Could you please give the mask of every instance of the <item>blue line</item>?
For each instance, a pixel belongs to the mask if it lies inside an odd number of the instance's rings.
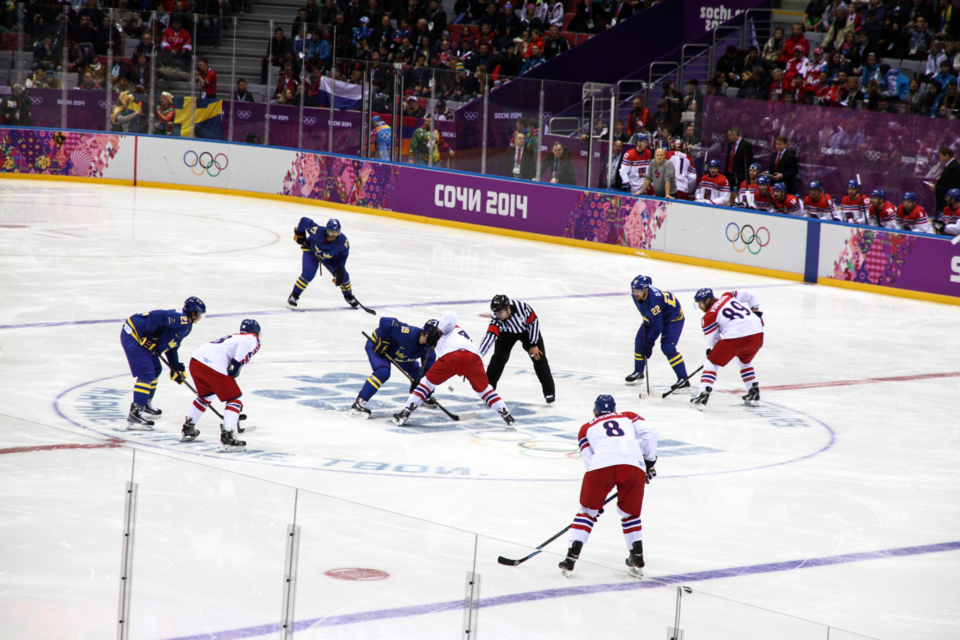
[[[286,309],[278,309],[262,311],[249,311],[218,314],[206,314],[206,318],[240,317],[297,313],[317,313],[351,311],[358,311],[350,307],[338,307],[334,308],[300,309],[293,311]],[[0,330],[9,329],[37,328],[118,323],[124,322],[126,318],[113,319],[82,320],[51,322],[46,322],[0,325]],[[378,305],[381,308],[405,308],[450,305],[487,304],[489,299],[463,300]],[[630,292],[613,292],[609,293],[577,294],[558,296],[524,297],[523,300],[552,300],[600,297],[628,296]],[[750,286],[749,289],[796,286],[794,282]],[[696,292],[698,289],[676,289],[672,292],[681,293]],[[718,287],[716,288],[732,291],[749,287]]]
[[[477,606],[485,608],[565,597],[610,592],[619,592],[658,588],[679,584],[803,569],[827,567],[842,564],[960,550],[960,540],[944,543],[820,557],[681,574],[667,575],[649,579],[561,588],[518,593],[481,599]],[[295,622],[294,629],[299,632],[310,628],[337,626],[380,620],[402,618],[463,609],[463,599],[452,601],[317,618]],[[231,640],[254,637],[275,633],[281,629],[280,623],[274,623],[239,629],[174,638],[170,640]]]

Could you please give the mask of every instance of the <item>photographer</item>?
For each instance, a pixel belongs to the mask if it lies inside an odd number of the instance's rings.
[[[196,78],[201,96],[210,99],[215,99],[217,95],[217,77],[216,72],[211,69],[206,56],[199,59],[196,71]]]

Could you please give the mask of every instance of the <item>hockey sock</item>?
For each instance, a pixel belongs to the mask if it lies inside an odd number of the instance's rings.
[[[713,388],[715,385],[717,377],[717,366],[711,361],[707,360],[704,365],[704,366],[699,387],[699,393],[703,393],[707,387]]]
[[[752,364],[741,364],[741,368],[740,372],[745,388],[749,391],[754,383],[759,383]]]
[[[635,352],[634,356],[635,360],[635,364],[634,371],[638,373],[643,373],[645,368],[646,363],[645,358],[642,354]]]
[[[235,431],[239,421],[239,415],[242,410],[242,404],[240,397],[227,401],[225,408],[224,415],[223,431]]]
[[[570,529],[568,548],[574,541],[579,541],[585,544],[589,537],[597,518],[598,510],[590,509],[581,505],[574,519]]]
[[[429,397],[435,389],[435,385],[429,381],[425,376],[410,395],[405,406],[408,408],[415,409],[421,405],[425,399]]]
[[[676,346],[668,343],[661,346],[668,359],[670,365],[673,369],[679,381],[687,378],[687,373],[684,361],[682,355],[676,350]]]
[[[628,548],[632,548],[634,542],[642,540],[642,531],[641,516],[628,514],[618,508],[618,512],[621,517],[621,524],[625,540]]]
[[[158,382],[158,378],[148,379],[140,377],[135,384],[134,389],[133,402],[140,407],[145,407],[152,398],[154,396]]]
[[[366,401],[370,400],[390,377],[390,372],[389,368],[378,368],[367,378],[358,396]]]
[[[296,282],[294,286],[292,294],[295,298],[299,298],[303,291],[308,287],[309,283],[301,276]]]
[[[507,409],[505,404],[492,386],[488,385],[484,391],[478,394],[482,400],[486,403],[488,407],[497,412],[499,412]]]
[[[194,401],[189,410],[187,416],[194,424],[198,423],[200,419],[204,414],[206,410],[210,405],[210,398],[214,397],[214,393],[205,397],[197,397]]]
[[[349,281],[345,283],[340,285],[339,286],[340,290],[345,298],[349,299],[353,297],[352,290],[352,286]]]

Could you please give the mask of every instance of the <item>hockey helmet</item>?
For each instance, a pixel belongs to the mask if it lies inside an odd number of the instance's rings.
[[[786,191],[786,187],[785,183],[781,182],[777,182],[772,186],[773,191]]]
[[[873,198],[880,198],[881,200],[885,200],[885,191],[882,189],[876,189],[871,192],[870,197]]]
[[[190,316],[195,313],[202,317],[206,312],[206,307],[202,300],[194,296],[190,296],[184,303],[183,310],[186,315]]]
[[[711,288],[704,287],[698,290],[695,294],[694,299],[695,303],[707,302],[707,301],[716,299],[714,293]]]
[[[597,397],[594,404],[594,414],[597,416],[616,412],[616,404],[614,399],[611,395],[603,394]]]
[[[960,189],[956,188],[952,188],[947,191],[945,195],[945,199],[952,199],[960,201]]]
[[[251,333],[255,334],[259,337],[261,332],[261,328],[259,324],[256,320],[250,319],[244,319],[240,326],[240,333]]]
[[[915,202],[917,201],[917,197],[915,193],[913,192],[905,192],[902,197],[902,201],[911,201]]]
[[[424,325],[422,329],[423,334],[426,336],[426,344],[431,347],[436,347],[437,344],[442,334],[438,326],[438,321],[435,319],[429,319]]]
[[[814,180],[809,183],[808,188],[809,191],[822,191],[822,185],[819,180]]]
[[[683,151],[685,147],[683,140],[680,138],[675,138],[671,143],[671,149],[678,151]]]
[[[634,278],[631,284],[631,291],[644,290],[648,288],[648,287],[652,285],[652,278],[643,275],[639,275]]]
[[[854,179],[852,179],[847,182],[846,187],[848,189],[859,189],[860,185],[858,181]]]
[[[771,183],[771,179],[767,176],[762,175],[758,177],[757,181],[757,185],[765,185],[769,186]]]
[[[761,165],[757,163],[752,163],[754,164],[749,165],[749,170],[755,170],[759,173],[762,173],[763,170]]]
[[[491,311],[495,313],[502,311],[508,308],[510,304],[509,298],[505,295],[500,294],[494,296],[490,304]]]
[[[341,225],[338,219],[329,219],[326,225],[326,230],[332,232],[341,232]]]
[[[714,160],[710,160],[707,164],[708,170],[709,168],[713,168],[715,167],[719,169],[721,165],[719,161],[715,159]]]

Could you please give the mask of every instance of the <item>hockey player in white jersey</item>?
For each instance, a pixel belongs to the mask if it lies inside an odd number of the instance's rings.
[[[226,403],[220,441],[224,452],[244,451],[247,442],[234,438],[242,409],[242,394],[236,381],[242,368],[259,351],[261,330],[257,320],[245,319],[241,324],[239,333],[229,335],[201,346],[193,352],[189,366],[190,375],[194,379],[198,396],[192,404],[182,429],[181,442],[193,441],[200,433],[196,426],[210,404],[214,395],[220,400]]]
[[[747,406],[756,406],[760,398],[760,388],[752,363],[763,342],[764,327],[756,295],[748,291],[725,292],[718,299],[710,288],[702,288],[694,295],[694,300],[704,314],[701,324],[709,346],[698,392],[691,400],[693,407],[702,411],[706,406],[716,381],[718,367],[724,366],[734,359],[739,363],[741,376],[748,393],[741,398]]]
[[[481,399],[502,418],[508,427],[513,428],[515,421],[505,404],[489,382],[478,349],[466,332],[457,325],[457,315],[453,312],[449,311],[442,314],[438,321],[430,320],[424,328],[432,327],[427,334],[427,344],[435,347],[436,361],[410,395],[403,409],[393,416],[393,422],[398,425],[404,425],[412,412],[418,408],[437,386],[454,376],[464,376]]]
[[[643,554],[641,514],[645,485],[656,476],[655,464],[657,459],[658,431],[638,415],[630,411],[617,412],[614,398],[609,395],[599,395],[594,404],[594,419],[582,426],[579,432],[579,446],[586,471],[581,485],[579,509],[570,528],[567,556],[559,565],[564,575],[570,575],[610,490],[617,489],[617,505],[624,537],[629,551],[626,563],[632,573],[642,577],[644,564]]]

